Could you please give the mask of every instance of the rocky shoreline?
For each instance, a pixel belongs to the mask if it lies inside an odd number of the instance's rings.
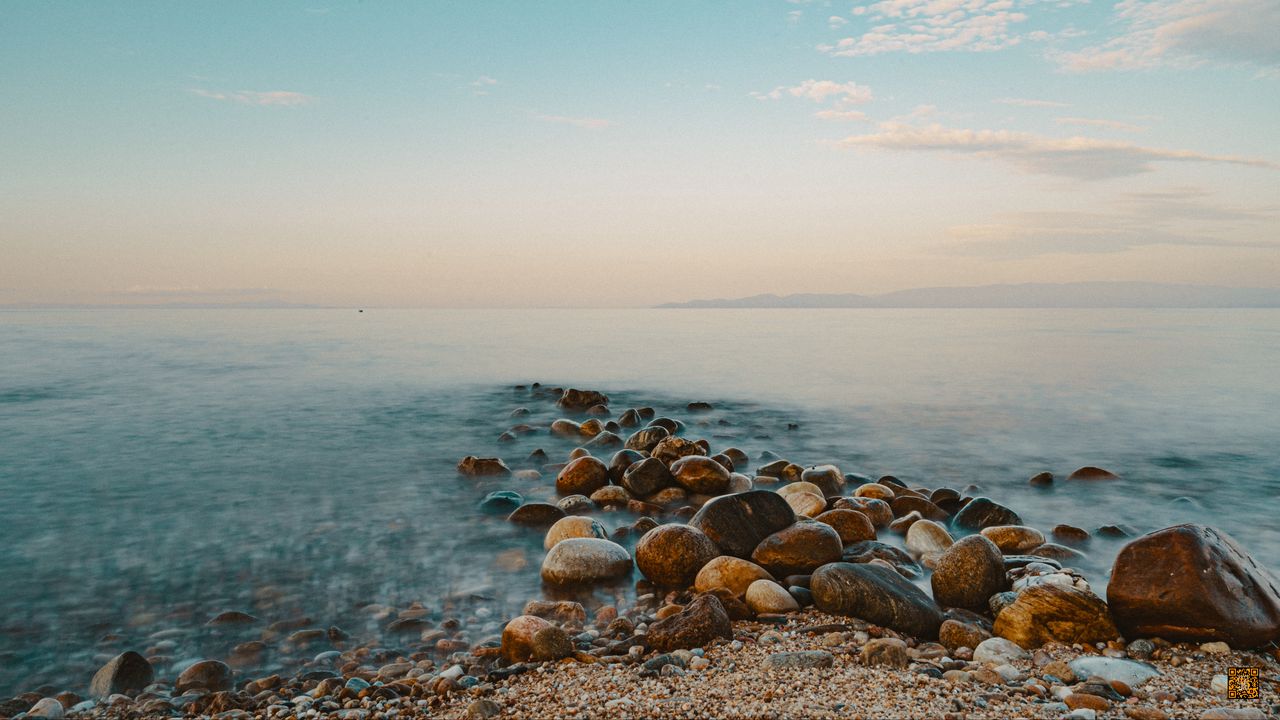
[[[466,456],[456,470],[477,489],[478,513],[499,515],[541,542],[544,598],[532,598],[517,618],[498,618],[477,596],[447,596],[437,608],[366,606],[385,631],[369,639],[305,618],[259,618],[240,608],[206,619],[208,631],[226,639],[224,656],[174,661],[174,644],[161,631],[144,646],[107,657],[97,675],[0,700],[0,717],[408,718],[413,717],[995,717],[1264,718],[1280,714],[1280,583],[1221,529],[1183,524],[1138,536],[1125,527],[1029,527],[1016,511],[968,487],[922,487],[888,476],[875,479],[764,453],[755,459],[735,447],[715,447],[711,404],[691,401],[677,419],[642,406],[614,412],[602,392],[531,385],[514,388],[524,403],[554,403],[562,418],[536,426],[522,405],[499,443],[542,436],[574,446],[562,462],[537,449],[513,469],[504,458]],[[1079,566],[1099,536],[1125,539],[1101,596]],[[1228,668],[1258,668],[1258,699],[1228,697]],[[1123,483],[1102,467],[1082,467],[1063,483]],[[491,558],[501,572],[533,572],[523,552]],[[287,672],[255,673],[265,653],[280,658]],[[1043,472],[1029,479],[1031,487],[1052,488],[1056,478]]]

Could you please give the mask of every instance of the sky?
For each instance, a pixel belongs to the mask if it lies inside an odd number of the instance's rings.
[[[630,307],[690,299],[774,293],[875,293],[915,287],[1093,280],[1133,280],[1280,288],[1280,3],[1273,0],[773,0],[641,2],[162,2],[0,2],[0,304],[292,303],[412,307]]]

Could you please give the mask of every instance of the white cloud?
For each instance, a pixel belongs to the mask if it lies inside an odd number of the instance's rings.
[[[859,85],[854,82],[838,83],[834,81],[808,79],[795,86],[779,86],[768,92],[751,92],[751,96],[761,100],[776,100],[786,96],[805,98],[815,102],[822,103],[834,98],[838,106],[867,103],[874,98],[870,87]]]
[[[1072,72],[1145,69],[1163,66],[1187,67],[1208,62],[1252,65],[1266,70],[1280,67],[1280,3],[1275,0],[1122,0],[1115,5],[1114,22],[1122,28],[1121,32],[1107,42],[1072,52],[1060,51],[1051,55],[1063,69]]]
[[[838,110],[832,110],[828,109],[815,112],[814,117],[825,120],[832,121],[863,121],[867,120],[867,114],[860,111]]]
[[[1093,127],[1130,132],[1141,132],[1147,130],[1146,127],[1126,122],[1104,119],[1087,118],[1077,117],[1059,117],[1054,120],[1059,125]]]
[[[534,114],[534,119],[545,122],[570,125],[581,128],[591,130],[601,129],[610,127],[616,124],[612,121],[604,119],[588,117],[574,117],[554,115]]]
[[[848,24],[848,20],[840,16],[832,16],[828,18],[828,25],[833,30],[839,29],[843,26]]]
[[[866,26],[861,34],[844,38],[833,44],[818,45],[819,51],[838,57],[855,57],[894,52],[921,53],[951,51],[983,52],[999,50],[1028,41],[1044,41],[1059,37],[1075,37],[1080,32],[1069,28],[1054,34],[1044,30],[1024,31],[1020,28],[1030,18],[1024,10],[1036,4],[1050,11],[1089,0],[881,0],[853,8],[852,16],[866,18]],[[832,22],[832,29],[840,27]]]
[[[1205,154],[1187,150],[1174,150],[1143,147],[1129,143],[1082,137],[1055,138],[1035,134],[1000,130],[953,129],[937,124],[918,126],[892,121],[880,124],[878,132],[845,138],[839,144],[845,147],[866,147],[888,150],[940,152],[1003,161],[1024,172],[1053,175],[1086,180],[1095,180],[1135,175],[1152,171],[1156,162],[1203,162],[1232,164],[1276,170],[1276,164],[1261,159]]]
[[[1070,106],[1066,103],[1052,101],[1035,99],[1013,98],[1003,98],[992,101],[996,103],[1024,107],[1055,108],[1065,108]]]
[[[498,84],[498,80],[486,75],[482,75],[470,84],[476,87],[484,87],[496,85]]]
[[[190,92],[201,97],[227,102],[259,106],[298,106],[311,103],[315,98],[302,93],[290,91],[249,91],[245,90],[237,91],[213,91],[205,89],[191,89]]]

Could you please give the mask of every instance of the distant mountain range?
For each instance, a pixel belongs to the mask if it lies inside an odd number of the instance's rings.
[[[734,299],[713,299],[661,304],[659,308],[1120,308],[1239,308],[1280,307],[1280,288],[1242,288],[1137,282],[1078,282],[1057,284],[1039,283],[991,285],[967,287],[936,287],[905,290],[875,295],[845,294],[795,294],[782,296],[766,294]]]

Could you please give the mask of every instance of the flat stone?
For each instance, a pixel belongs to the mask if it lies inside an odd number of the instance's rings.
[[[996,618],[994,629],[995,635],[1011,640],[1026,649],[1037,648],[1048,642],[1075,643],[1089,644],[1111,640],[1119,636],[1105,603],[1091,592],[1068,586],[1046,584],[1029,587],[1019,593],[1013,604],[1003,609]]]
[[[763,665],[770,670],[791,670],[802,669],[806,670],[815,669],[830,668],[834,666],[835,660],[834,656],[829,652],[817,650],[775,653],[766,656]]]
[[[942,612],[930,597],[912,583],[890,568],[876,565],[838,562],[825,565],[813,573],[810,584],[815,606],[819,609],[833,614],[856,617],[922,639],[936,639],[942,620]]]
[[[1132,688],[1136,688],[1148,680],[1162,674],[1156,667],[1148,663],[1125,659],[1100,656],[1082,656],[1069,662],[1068,666],[1077,677],[1086,678],[1093,676],[1100,677],[1109,682],[1118,681]]]
[[[709,537],[723,553],[744,559],[749,558],[762,540],[776,532],[793,524],[796,520],[794,512],[783,497],[771,491],[754,490],[747,492],[717,497],[704,504],[690,520],[689,525],[699,529]]]
[[[597,538],[569,538],[558,543],[549,551],[542,564],[541,575],[543,580],[554,585],[567,585],[586,584],[619,578],[629,574],[633,566],[631,557],[623,547],[611,541]]]

